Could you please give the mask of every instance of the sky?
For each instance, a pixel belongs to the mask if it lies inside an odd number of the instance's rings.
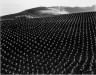
[[[2,16],[6,15],[20,12],[24,10],[37,7],[42,6],[48,7],[55,6],[63,6],[76,7],[74,6],[84,7],[89,6],[96,5],[96,0],[0,0],[0,16]]]

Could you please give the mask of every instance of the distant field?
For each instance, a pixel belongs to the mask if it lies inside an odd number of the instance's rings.
[[[4,74],[13,74],[11,73],[20,74],[96,74],[96,12],[86,12],[84,13],[71,14],[63,15],[59,15],[51,17],[39,18],[32,19],[21,17],[20,19],[20,17],[13,20],[7,20],[1,21],[1,47],[2,45],[1,54],[1,73]]]

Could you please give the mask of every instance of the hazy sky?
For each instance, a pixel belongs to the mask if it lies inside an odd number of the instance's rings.
[[[40,6],[48,6],[46,7],[55,6],[68,6],[72,7],[77,6],[83,7],[88,6],[96,5],[96,0],[0,0],[0,16],[10,14],[19,12],[23,10],[32,8]]]

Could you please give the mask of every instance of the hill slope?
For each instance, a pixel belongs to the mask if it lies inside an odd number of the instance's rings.
[[[52,17],[40,18],[33,19],[23,18],[17,18],[19,19],[1,21],[1,31],[2,29],[1,35],[2,33],[1,39],[2,37],[1,43],[2,47],[1,54],[2,54],[1,59],[2,63],[1,64],[1,73],[8,74],[16,73],[23,74],[27,74],[31,73],[36,74],[60,74],[96,74],[96,12],[89,12],[85,13],[71,14],[64,15],[60,15]]]
[[[19,17],[24,17],[24,16],[28,18],[37,18],[46,17],[54,15],[67,14],[77,13],[84,12],[91,12],[96,11],[96,5],[95,5],[91,7],[67,7],[59,6],[55,7],[57,6],[53,7],[38,7],[30,9],[25,10],[19,13],[7,15],[1,17],[1,19],[5,20],[6,19],[13,19]]]

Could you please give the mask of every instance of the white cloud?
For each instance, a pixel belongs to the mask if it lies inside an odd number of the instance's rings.
[[[73,6],[71,7],[77,6],[81,6],[82,7],[87,6],[96,5],[96,0],[0,0],[0,9],[1,13],[0,11],[1,14],[0,15],[5,15],[19,12],[23,10],[32,8],[40,6],[48,6],[46,7],[55,6]]]

